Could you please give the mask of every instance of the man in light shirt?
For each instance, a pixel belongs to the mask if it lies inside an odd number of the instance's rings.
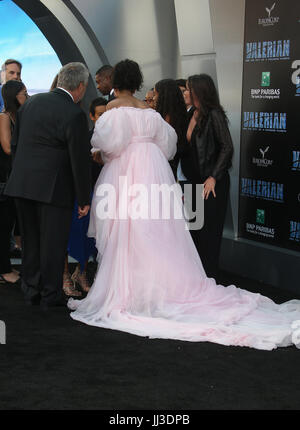
[[[1,68],[1,76],[0,97],[0,112],[2,112],[4,105],[1,89],[3,84],[10,80],[16,80],[21,81],[21,75],[22,65],[19,61],[12,59],[7,59],[4,63]]]
[[[107,96],[108,96],[108,101],[112,101],[115,97],[114,92],[112,85],[113,67],[109,65],[104,65],[96,72],[95,77],[96,85],[97,83],[97,88],[102,95]]]

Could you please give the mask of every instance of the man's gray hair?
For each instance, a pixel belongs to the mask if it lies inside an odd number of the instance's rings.
[[[87,85],[89,76],[89,71],[83,63],[77,62],[72,62],[67,64],[61,68],[58,74],[58,78],[57,87],[61,87],[67,90],[72,91],[78,87],[81,82],[85,85]]]

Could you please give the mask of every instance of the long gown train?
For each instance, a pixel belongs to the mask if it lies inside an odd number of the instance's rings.
[[[208,341],[226,345],[246,346],[266,350],[292,345],[300,346],[300,301],[294,300],[281,304],[276,304],[269,298],[240,289],[232,285],[227,287],[217,285],[214,279],[207,278],[190,234],[186,229],[184,219],[177,219],[173,216],[168,219],[145,219],[123,216],[130,205],[133,214],[141,213],[141,203],[150,211],[152,184],[174,184],[174,177],[167,160],[174,156],[177,137],[175,131],[153,109],[141,109],[126,107],[110,109],[97,121],[92,141],[93,150],[101,150],[106,163],[96,183],[90,218],[89,235],[95,237],[99,260],[99,266],[92,288],[84,300],[69,300],[68,305],[73,319],[90,325],[123,331],[142,336],[190,341]],[[116,205],[115,217],[101,219],[101,211],[109,207],[106,190],[112,186],[115,191],[112,200]],[[148,193],[148,200],[142,199],[137,190],[130,188],[133,184],[140,184]],[[133,194],[126,200],[129,188]]]

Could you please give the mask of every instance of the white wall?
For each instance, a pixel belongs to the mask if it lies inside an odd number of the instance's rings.
[[[210,7],[214,46],[216,53],[216,63],[217,77],[220,99],[230,121],[230,129],[234,145],[234,149],[233,166],[230,172],[231,180],[231,191],[230,195],[231,209],[232,210],[230,223],[226,223],[225,234],[230,237],[232,236],[236,237],[238,230],[238,206],[239,184],[240,141],[241,107],[243,60],[244,21],[245,7],[245,0],[210,0]]]
[[[72,2],[88,22],[98,39],[109,61],[113,65],[119,61],[128,58],[135,60],[140,64],[144,75],[144,83],[143,94],[159,80],[163,78],[176,78],[178,63],[178,44],[174,0],[103,0],[95,2],[94,0],[73,0]],[[96,69],[92,68],[90,72],[95,73]],[[97,69],[103,64],[98,64]]]
[[[180,66],[179,71],[180,77],[186,78],[194,74],[201,73],[206,73],[211,75],[216,83],[215,50],[213,43],[211,20],[209,0],[174,0],[175,5],[179,45],[179,56]]]

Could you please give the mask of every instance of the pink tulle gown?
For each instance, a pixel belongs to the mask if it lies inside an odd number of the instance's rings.
[[[99,219],[99,210],[104,194],[99,191],[99,184],[111,184],[116,192],[116,203],[118,215],[124,208],[128,187],[133,184],[143,184],[150,196],[151,184],[174,184],[174,177],[167,161],[175,155],[177,137],[175,131],[154,110],[129,107],[118,107],[108,111],[97,121],[92,141],[93,151],[101,150],[105,164],[98,179],[92,204],[89,235],[95,237],[98,251],[99,267],[92,287],[86,298],[81,300],[69,300],[68,305],[73,319],[90,325],[122,331],[151,338],[161,338],[195,342],[206,341],[227,345],[244,346],[268,350],[300,343],[300,301],[294,300],[281,304],[276,304],[269,298],[240,289],[232,285],[227,287],[216,284],[214,279],[207,278],[200,259],[183,219],[142,219],[121,216]]]

